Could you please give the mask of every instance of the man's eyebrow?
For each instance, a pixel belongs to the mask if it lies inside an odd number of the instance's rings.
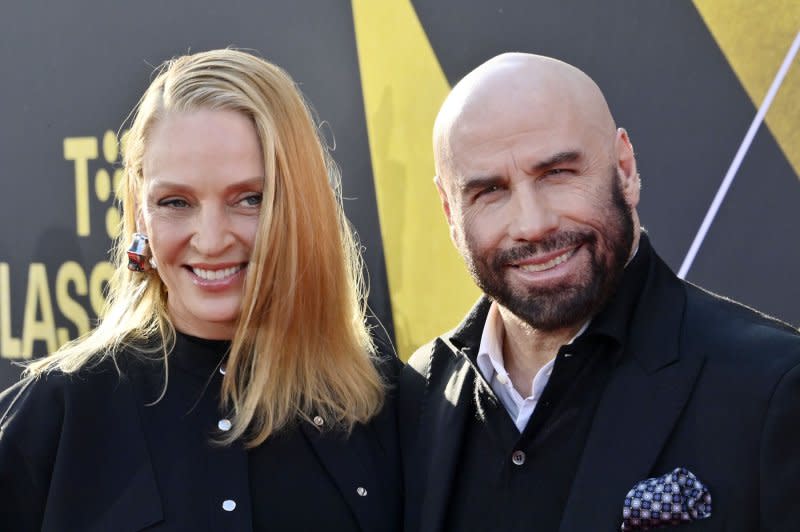
[[[540,172],[561,164],[569,163],[573,163],[581,159],[583,155],[579,150],[570,150],[568,151],[563,151],[556,154],[547,159],[536,164],[532,168],[532,172]]]
[[[547,159],[537,163],[530,169],[531,173],[538,173],[559,165],[569,163],[573,163],[582,159],[583,153],[578,150],[567,150],[555,154]],[[507,179],[501,176],[477,176],[473,177],[468,177],[456,185],[458,190],[464,194],[468,194],[473,191],[504,184]]]

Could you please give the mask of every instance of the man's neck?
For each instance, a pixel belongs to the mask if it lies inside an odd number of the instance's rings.
[[[542,367],[555,358],[560,347],[573,339],[584,324],[580,323],[573,326],[553,331],[542,331],[531,326],[501,306],[499,310],[504,329],[503,342],[503,351],[504,365],[517,391],[524,397],[530,394],[532,380]]]

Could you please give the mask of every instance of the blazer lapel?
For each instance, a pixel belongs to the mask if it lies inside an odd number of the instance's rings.
[[[362,530],[366,532],[385,529],[383,505],[378,503],[383,499],[382,487],[377,468],[363,462],[371,456],[366,427],[356,425],[349,437],[337,433],[323,432],[307,422],[301,422],[301,429],[318,457],[352,510]]]
[[[690,395],[697,376],[702,366],[700,358],[671,366],[649,376],[636,364],[627,364],[621,368],[609,384],[599,405],[564,512],[560,532],[581,532],[594,529],[605,530],[621,521],[623,501],[626,493],[637,482],[650,476],[651,469]]]
[[[614,371],[598,406],[564,512],[560,532],[582,532],[586,530],[611,530],[621,522],[624,496],[635,483],[651,476],[651,470],[689,398],[705,359],[700,355],[682,356],[680,336],[685,302],[685,288],[654,253],[649,279],[631,322],[623,360]]]
[[[425,466],[428,476],[424,489],[425,496],[422,503],[420,532],[436,532],[443,530],[445,513],[455,478],[455,474],[473,387],[471,366],[465,356],[453,356],[446,359],[446,367],[434,372],[440,375],[450,375],[448,379],[434,385],[428,392],[428,406],[425,413],[426,418],[420,423],[421,427],[430,429],[429,433],[422,436],[427,445],[422,451],[428,453],[429,461]]]

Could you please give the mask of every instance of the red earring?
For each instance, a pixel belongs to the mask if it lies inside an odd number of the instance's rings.
[[[132,243],[127,252],[129,261],[127,266],[131,271],[140,272],[145,272],[151,269],[151,265],[149,261],[151,254],[148,237],[140,233],[134,233]]]

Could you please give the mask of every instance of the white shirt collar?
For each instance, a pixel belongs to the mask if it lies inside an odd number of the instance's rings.
[[[502,346],[505,333],[503,322],[499,310],[499,306],[494,300],[491,304],[483,330],[476,363],[487,382],[491,384],[495,374],[501,382],[511,380],[505,367]],[[567,345],[572,343],[582,334],[586,331],[591,320],[587,320],[573,337],[568,341]],[[533,382],[531,391],[532,395],[537,395],[537,379],[542,371],[540,370]],[[549,372],[552,367],[554,359],[541,369]],[[547,381],[539,378],[543,388]]]

